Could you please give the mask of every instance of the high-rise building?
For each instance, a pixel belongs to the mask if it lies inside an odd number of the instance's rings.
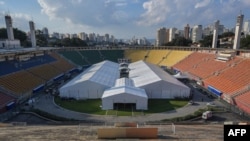
[[[156,47],[157,46],[161,46],[165,44],[166,42],[166,28],[164,27],[157,30]]]
[[[109,42],[109,34],[106,33],[104,36],[105,37],[104,41],[107,42]]]
[[[189,39],[190,37],[190,27],[188,23],[184,28],[184,38]]]
[[[45,38],[48,38],[49,36],[49,32],[47,27],[44,27],[42,30],[42,32]]]
[[[164,42],[168,43],[169,41],[169,29],[166,29],[166,41]]]
[[[176,34],[177,28],[170,28],[169,31],[169,42],[171,42],[174,38],[175,40],[175,36]]]
[[[219,28],[219,20],[217,20],[214,24],[213,38],[212,47],[213,48],[217,48],[218,32]]]
[[[35,30],[35,26],[33,21],[29,21],[30,33],[31,40],[32,46],[32,47],[36,47],[36,43]]]
[[[6,14],[5,19],[7,32],[8,40],[14,40],[14,36],[12,24],[12,20],[11,16],[7,15]]]
[[[248,20],[244,22],[243,31],[245,35],[250,35],[250,20]]]
[[[240,42],[242,27],[244,15],[241,14],[237,16],[237,20],[235,30],[235,35],[233,49],[239,49],[240,47]]]
[[[197,42],[201,40],[202,38],[202,25],[195,25],[192,30],[192,40],[193,42]]]

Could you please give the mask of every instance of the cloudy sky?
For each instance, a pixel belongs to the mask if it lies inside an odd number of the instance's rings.
[[[0,0],[0,28],[5,27],[4,14],[11,14],[13,21],[13,26],[24,31],[29,31],[28,22],[30,20],[34,20],[36,29],[42,29],[43,27],[47,27],[50,33],[56,32],[63,33],[77,33],[81,32],[90,33],[98,33],[101,35],[108,33],[118,38],[128,39],[134,37],[132,36],[138,37],[155,38],[157,29],[161,27],[169,28],[174,27],[181,29],[188,23],[192,26],[194,25],[201,24],[205,26],[212,24],[215,20],[220,20],[220,23],[225,25],[225,27],[231,28],[235,25],[237,14],[238,16],[241,10],[244,15],[244,20],[250,20],[250,0]]]

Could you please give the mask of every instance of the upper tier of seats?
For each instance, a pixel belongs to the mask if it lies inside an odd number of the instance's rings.
[[[45,82],[44,81],[44,80],[24,70],[23,70],[9,75],[7,75],[0,77],[0,85],[1,85],[5,88],[12,91],[13,92],[18,96],[22,96],[24,94],[29,91],[31,91],[36,87]]]
[[[147,55],[149,51],[145,50],[137,49],[139,50],[125,50],[125,54],[124,52],[125,56],[125,58],[127,58],[131,60],[131,62],[135,62],[140,60],[144,60]]]
[[[146,59],[145,57],[145,61],[149,62],[153,64],[160,64],[164,59],[165,61],[165,58],[170,51],[171,50],[150,50],[148,53]]]
[[[191,51],[187,51],[169,50],[164,49],[162,50],[125,50],[125,58],[129,58],[131,61],[132,62],[138,61],[140,60],[144,60],[153,64],[159,65],[162,66],[167,66],[171,67],[172,66],[192,53]]]
[[[0,93],[0,109],[10,102],[11,102],[15,100],[15,98],[9,95],[5,94],[1,92]]]
[[[75,66],[67,61],[59,55],[56,53],[51,53],[50,55],[57,59],[58,60],[49,64],[51,65],[61,72],[61,73],[65,73],[70,70],[74,68]]]
[[[234,98],[236,104],[239,108],[243,110],[249,114],[250,114],[250,91],[247,92],[236,97],[235,96],[235,100]]]
[[[119,59],[123,58],[124,54],[124,51],[122,50],[84,50],[82,51],[60,51],[59,53],[61,54],[68,59],[74,63],[81,66],[84,65],[89,65],[94,64],[100,62],[104,60],[109,60],[114,62],[118,62],[118,58]]]
[[[73,62],[73,63],[81,66],[86,65],[90,64],[87,62],[86,61],[84,57],[84,55],[83,57],[79,51],[62,51],[58,53],[62,54],[65,58],[66,58]]]
[[[45,84],[45,82],[50,80],[63,73],[65,73],[74,68],[75,66],[66,61],[65,59],[55,53],[49,53],[49,54],[45,56],[50,56],[51,60],[56,60],[52,62],[50,61],[49,63],[31,67],[18,71],[17,72],[2,76],[0,76],[0,86],[2,86],[6,89],[12,91],[15,95],[19,97],[28,92],[32,92],[33,89],[43,84]]]
[[[226,94],[230,94],[243,88],[250,84],[249,81],[250,83],[250,59],[245,59],[243,60],[221,72],[217,75],[214,75],[204,80],[204,82],[205,86],[210,85]]]
[[[55,58],[54,58],[49,55],[45,54],[42,56],[36,56],[32,57],[28,60],[24,61],[12,60],[0,62],[0,76],[6,75],[11,73],[16,72],[21,70],[30,68],[44,64],[45,64],[55,61]]]
[[[171,67],[177,63],[185,58],[193,52],[189,51],[183,51],[173,50],[171,51],[167,54],[165,58],[159,65],[163,66],[167,66]]]
[[[215,54],[204,53],[194,52],[185,59],[173,66],[175,68],[184,72],[187,72],[202,79],[204,79],[216,73],[218,73],[224,69],[233,65],[242,60],[241,58],[237,57],[229,61],[225,62],[224,62],[217,60]]]

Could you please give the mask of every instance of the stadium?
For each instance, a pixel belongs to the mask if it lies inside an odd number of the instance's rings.
[[[222,125],[217,123],[232,120],[229,124],[249,124],[250,110],[250,51],[238,49],[236,40],[234,49],[197,47],[165,46],[98,46],[76,47],[40,47],[36,46],[34,23],[30,22],[32,48],[24,48],[20,46],[20,40],[14,40],[11,17],[6,15],[8,40],[1,40],[0,46],[0,126],[3,131],[0,135],[0,139],[7,140],[6,136],[16,139],[28,140],[37,138],[35,129],[26,124],[33,124],[47,135],[52,130],[58,130],[58,133],[53,133],[60,139],[79,137],[78,140],[91,140],[111,138],[141,138],[146,139],[150,138],[169,139],[201,139],[210,140],[208,132],[218,140],[222,139]],[[192,127],[192,131],[201,131],[199,136],[192,137],[192,133],[187,133],[188,128],[180,124],[184,122]],[[43,139],[53,140],[56,138],[40,136],[38,140]],[[77,134],[73,133],[74,125],[78,125]],[[49,125],[63,125],[60,129],[55,126],[49,127]],[[64,132],[70,133],[66,137],[62,138]],[[180,134],[175,135],[176,127]],[[194,124],[202,124],[203,126],[194,126]],[[216,111],[213,117],[211,110]],[[210,114],[202,116],[205,112]],[[17,134],[12,134],[13,130]],[[42,124],[42,127],[36,124]]]
[[[179,78],[190,81],[204,93],[206,93],[227,104],[239,114],[249,118],[250,110],[250,103],[249,99],[250,93],[250,89],[249,85],[250,79],[250,73],[249,69],[250,63],[250,52],[247,50],[231,50],[206,48],[168,47],[125,47],[119,48],[115,47],[105,48],[88,47],[66,48],[44,48],[37,49],[31,48],[26,49],[24,48],[7,50],[1,49],[0,75],[1,117],[2,122],[10,118],[9,112],[17,110],[19,106],[33,98],[49,91],[52,95],[57,94],[63,98],[86,99],[102,99],[102,110],[113,109],[117,104],[124,103],[132,104],[137,109],[147,110],[147,99],[171,99],[181,97],[189,97],[192,91],[189,87],[185,86],[186,82]],[[121,76],[121,66],[125,61],[129,70],[127,77]],[[146,76],[150,76],[149,80]]]
[[[105,49],[90,47],[92,48],[69,48],[65,49],[59,48],[58,49],[50,48],[42,50],[32,50],[28,51],[24,49],[14,50],[2,52],[1,57],[1,76],[0,80],[1,88],[1,112],[5,111],[9,109],[13,106],[26,100],[53,83],[55,83],[70,76],[75,73],[79,73],[83,71],[91,76],[80,75],[74,80],[60,88],[60,95],[64,97],[70,97],[70,93],[76,98],[80,95],[79,99],[93,98],[102,98],[103,92],[107,94],[110,90],[104,91],[114,86],[115,82],[119,77],[119,66],[118,61],[125,58],[131,62],[129,66],[133,69],[129,72],[133,82],[138,87],[128,86],[135,88],[145,89],[146,93],[146,98],[173,98],[170,93],[175,89],[181,93],[183,92],[185,97],[189,97],[189,88],[188,88],[168,74],[163,72],[161,68],[165,68],[173,72],[187,76],[191,80],[195,81],[198,86],[217,97],[238,108],[246,114],[250,114],[249,103],[249,88],[250,76],[249,71],[250,61],[249,57],[250,55],[249,51],[239,50],[229,53],[222,50],[195,48],[189,48],[141,47],[129,49],[121,49],[115,48],[109,49]],[[73,88],[66,87],[70,84],[80,80],[79,78],[86,79],[79,84],[82,89]],[[157,88],[157,85],[169,86],[175,84],[184,88],[183,89],[166,87],[166,89],[161,88]],[[158,76],[161,82],[160,84],[149,82],[152,81],[158,81],[153,78],[147,78],[146,75],[154,76]],[[107,66],[106,73],[99,70],[104,70]],[[88,81],[87,77],[95,79]],[[89,91],[84,88],[89,86]],[[101,88],[97,91],[97,85]],[[93,74],[88,73],[89,69]],[[146,70],[142,68],[151,68]],[[125,85],[125,81],[124,83],[119,85]],[[132,80],[127,78],[127,81]],[[80,91],[84,89],[87,91]]]

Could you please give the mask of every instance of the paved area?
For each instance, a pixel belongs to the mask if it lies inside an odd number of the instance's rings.
[[[196,89],[194,89],[193,94],[193,101],[196,103],[193,105],[187,105],[181,108],[174,110],[161,113],[157,113],[144,115],[134,116],[105,116],[86,114],[68,110],[63,108],[59,106],[54,103],[53,96],[43,94],[39,96],[38,101],[34,104],[34,108],[36,108],[58,116],[67,118],[71,119],[80,120],[102,122],[106,122],[110,121],[115,122],[138,122],[159,121],[165,119],[169,119],[175,117],[181,117],[186,115],[191,114],[198,110],[198,109],[205,108],[207,102],[211,102],[212,100],[210,99],[205,95],[200,94]]]

